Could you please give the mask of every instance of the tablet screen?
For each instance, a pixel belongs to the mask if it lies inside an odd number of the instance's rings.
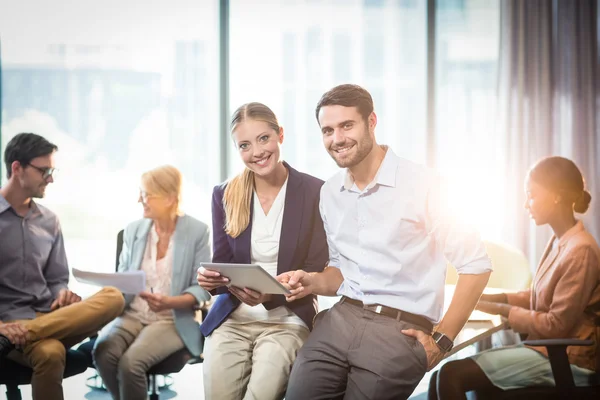
[[[228,278],[230,281],[228,286],[234,286],[242,288],[247,288],[265,294],[290,294],[290,291],[286,288],[264,269],[259,264],[242,264],[220,263],[200,263],[203,268],[217,271],[223,276]]]

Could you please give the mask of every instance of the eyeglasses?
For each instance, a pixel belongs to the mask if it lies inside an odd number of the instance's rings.
[[[149,194],[145,191],[140,189],[139,194],[139,199],[140,197],[145,204],[147,202],[149,198],[156,197],[155,195]]]
[[[42,174],[42,177],[45,181],[49,178],[54,176],[54,175],[58,170],[57,168],[49,167],[38,167],[34,165],[30,164],[27,164],[27,166],[30,166],[37,170]]]

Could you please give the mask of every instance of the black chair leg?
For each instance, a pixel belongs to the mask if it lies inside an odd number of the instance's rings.
[[[6,385],[6,394],[7,400],[22,400],[22,397],[21,392],[18,386],[16,385]]]
[[[103,381],[101,377],[97,373],[92,376],[88,377],[86,380],[86,386],[89,388],[93,390],[102,390],[106,391],[107,390],[103,383]]]
[[[150,386],[150,400],[159,400],[159,391],[157,383],[157,376],[155,375],[151,375],[149,376]]]

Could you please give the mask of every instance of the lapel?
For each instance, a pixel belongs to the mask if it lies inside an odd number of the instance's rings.
[[[171,290],[173,295],[179,294],[182,288],[177,288],[175,282],[179,278],[186,280],[186,275],[184,269],[184,263],[186,259],[186,253],[188,248],[187,243],[188,236],[187,231],[188,219],[184,216],[179,216],[177,221],[173,238],[173,255],[172,278]]]
[[[249,223],[247,227],[238,237],[233,239],[235,242],[235,252],[243,258],[237,261],[234,253],[234,262],[249,264],[251,263],[251,235],[253,220],[254,194],[251,197],[250,210],[250,214]]]
[[[564,234],[553,249],[552,244],[555,239],[555,235],[552,236],[545,251],[535,276],[532,304],[535,308],[536,292],[537,286],[546,273],[551,270],[558,256],[564,247],[571,238],[584,229],[582,221],[579,221]]]
[[[132,262],[131,263],[132,270],[138,270],[141,268],[141,264],[142,260],[146,247],[147,240],[150,229],[152,225],[152,219],[144,219],[140,224],[136,232],[134,240],[131,251],[132,256],[131,257]]]
[[[535,310],[536,304],[536,292],[538,283],[540,279],[558,255],[558,244],[553,252],[553,248],[552,244],[555,239],[555,235],[553,235],[548,243],[541,259],[538,265],[536,273],[534,278],[533,289],[531,292],[530,299],[531,305],[533,310]]]
[[[286,191],[283,216],[278,255],[278,274],[285,272],[300,266],[292,266],[293,257],[297,246],[301,226],[303,219],[304,202],[305,198],[303,194],[302,185],[303,181],[302,176],[285,162],[284,163],[289,172],[288,182]]]

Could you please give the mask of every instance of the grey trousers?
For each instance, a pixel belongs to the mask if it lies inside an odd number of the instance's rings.
[[[415,339],[402,334],[400,330],[410,328],[426,330],[419,326],[380,315],[347,303],[337,303],[334,307],[319,314],[313,331],[299,353],[293,366],[285,400],[354,399],[400,400],[408,398],[424,375],[427,367],[427,358],[424,347]]]

